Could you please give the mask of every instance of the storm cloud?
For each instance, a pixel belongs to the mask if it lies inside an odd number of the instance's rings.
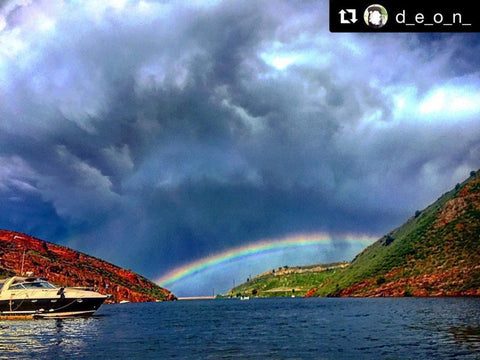
[[[249,241],[319,231],[338,238],[345,234],[382,235],[431,202],[480,166],[479,40],[475,35],[365,34],[329,34],[326,1],[221,1],[215,2],[93,1],[6,1],[0,13],[0,227],[20,231],[81,250],[152,277],[184,263]]]

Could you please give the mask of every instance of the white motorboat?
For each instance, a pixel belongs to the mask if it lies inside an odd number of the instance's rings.
[[[43,279],[36,277],[27,277],[15,276],[0,281],[0,316],[13,316],[18,315],[22,316],[45,317],[84,316],[93,314],[103,303],[108,297],[108,295],[104,295],[87,288],[75,288],[63,287],[59,288]]]

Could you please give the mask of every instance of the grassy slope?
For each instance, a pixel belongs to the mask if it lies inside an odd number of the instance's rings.
[[[469,179],[441,197],[433,204],[398,228],[385,236],[367,248],[357,256],[349,267],[339,273],[330,281],[322,285],[315,293],[319,296],[336,296],[342,290],[367,279],[371,279],[374,286],[403,278],[413,277],[420,274],[432,274],[441,270],[445,271],[460,264],[466,269],[471,269],[465,284],[457,286],[458,290],[471,288],[479,285],[479,270],[475,269],[479,263],[480,211],[474,205],[470,205],[465,213],[444,226],[436,226],[438,214],[448,201],[458,196],[460,192],[467,190],[470,195],[479,193],[480,181],[478,171],[476,176]],[[390,278],[385,280],[387,273]],[[390,276],[396,272],[396,276]]]
[[[323,282],[341,270],[339,269],[333,269],[321,271],[295,272],[294,268],[289,268],[292,273],[279,275],[279,272],[275,273],[270,272],[266,274],[260,275],[230,290],[227,294],[229,296],[236,296],[240,294],[246,294],[253,297],[252,292],[257,291],[255,296],[264,297],[269,297],[290,296],[293,294],[296,296],[303,296],[310,289],[318,284]],[[313,266],[298,267],[299,270],[312,268]],[[336,264],[328,264],[335,266]]]

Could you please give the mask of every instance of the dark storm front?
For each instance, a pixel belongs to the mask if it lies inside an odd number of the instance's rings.
[[[329,15],[329,27],[331,32],[451,32],[480,32],[480,17],[475,7],[476,3],[471,1],[461,0],[446,2],[437,1],[433,2],[421,1],[398,1],[388,0],[378,1],[356,0],[330,0]]]
[[[187,359],[439,359],[447,358],[464,359],[478,359],[480,352],[480,298],[409,298],[357,299],[317,298],[313,299],[293,298],[274,298],[276,299],[182,301],[170,303],[153,303],[110,305],[103,306],[95,317],[87,318],[24,321],[5,321],[0,323],[0,359],[65,359],[69,358],[82,359],[100,358],[109,359],[158,359],[162,358]]]

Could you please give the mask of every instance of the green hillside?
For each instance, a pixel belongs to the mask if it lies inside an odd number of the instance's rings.
[[[304,296],[311,288],[335,275],[342,268],[348,266],[348,263],[339,262],[341,263],[322,264],[294,267],[287,266],[272,270],[257,276],[240,285],[228,291],[227,296],[237,297],[245,294],[249,296],[263,297],[300,296]]]
[[[480,295],[480,176],[478,172],[472,172],[470,178],[442,196],[434,203],[422,211],[418,211],[405,224],[386,235],[360,253],[347,268],[340,272],[311,292],[316,296],[448,296],[457,295]]]

